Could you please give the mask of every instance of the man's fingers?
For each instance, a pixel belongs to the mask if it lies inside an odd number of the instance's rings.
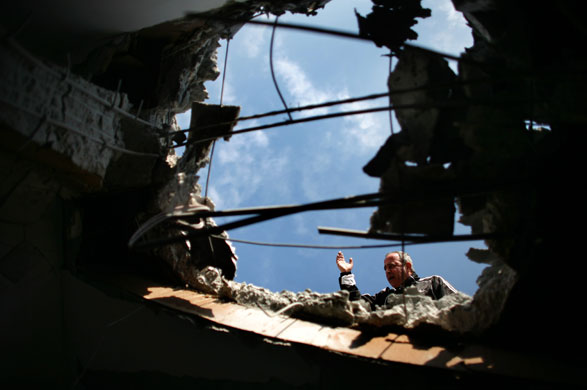
[[[353,262],[353,258],[349,258],[349,262],[352,266]]]

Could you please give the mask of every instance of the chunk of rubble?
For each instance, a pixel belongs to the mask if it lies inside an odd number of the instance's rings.
[[[219,270],[213,267],[207,267],[199,271],[195,270],[185,277],[191,287],[196,289],[245,306],[258,307],[271,316],[281,314],[329,325],[350,326],[369,329],[396,326],[401,326],[407,329],[414,329],[422,325],[432,325],[449,332],[461,334],[478,333],[486,329],[498,319],[500,310],[494,310],[491,306],[501,306],[505,300],[505,296],[488,295],[482,287],[477,293],[475,299],[461,292],[448,295],[438,300],[419,294],[416,289],[406,289],[406,294],[389,296],[385,306],[371,310],[364,300],[350,301],[348,292],[340,291],[329,293],[318,293],[308,289],[302,292],[283,291],[278,293],[251,284],[235,282],[224,278]],[[498,289],[507,295],[508,285],[512,284],[513,273],[502,267],[493,266],[488,268],[486,277],[494,281],[498,279],[503,281]],[[497,286],[491,286],[492,292]]]
[[[345,291],[341,291],[325,294],[314,292],[308,289],[302,292],[296,293],[285,291],[278,293],[251,284],[235,282],[224,278],[219,270],[213,267],[207,267],[200,271],[194,270],[191,274],[186,276],[191,286],[204,292],[216,295],[220,298],[230,300],[246,306],[260,307],[263,311],[289,315],[324,323],[348,326],[354,324],[354,307],[349,299],[349,294]]]
[[[459,322],[455,323],[451,320],[452,312],[459,307],[470,305],[472,298],[466,294],[459,292],[444,296],[441,299],[435,300],[427,296],[420,294],[415,287],[407,288],[405,294],[393,294],[388,297],[385,305],[373,311],[362,311],[357,313],[356,320],[359,325],[372,327],[401,326],[408,329],[412,329],[422,324],[435,325],[440,326],[442,329],[453,332],[466,333],[468,330],[459,325],[463,325]]]

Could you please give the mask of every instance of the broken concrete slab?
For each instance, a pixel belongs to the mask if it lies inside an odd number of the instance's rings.
[[[132,115],[127,113],[132,107],[125,95],[103,89],[72,73],[67,69],[56,66],[49,67],[10,40],[0,46],[0,70],[3,75],[3,81],[0,85],[0,103],[4,108],[0,114],[0,121],[5,129],[2,136],[9,143],[6,147],[53,167],[60,172],[67,172],[73,180],[78,181],[82,190],[93,191],[100,189],[109,165],[123,154],[149,159],[151,163],[162,155],[159,147],[153,146],[148,151],[143,150],[144,142],[135,143],[137,150],[132,150],[126,144],[122,119],[126,118],[125,125],[132,123]],[[157,142],[157,136],[150,128],[152,144]]]
[[[203,292],[247,306],[260,307],[274,315],[280,314],[325,324],[332,324],[355,327],[361,329],[373,330],[396,326],[400,326],[409,329],[417,329],[423,326],[431,326],[450,333],[464,335],[481,334],[498,321],[500,312],[515,281],[515,273],[508,266],[501,264],[485,270],[480,282],[482,288],[473,298],[461,292],[450,294],[436,301],[420,293],[415,289],[407,289],[406,294],[392,294],[385,306],[371,310],[370,306],[363,301],[350,301],[348,292],[340,291],[324,294],[308,290],[297,293],[286,291],[278,293],[251,284],[234,282],[223,278],[221,272],[211,266],[199,271],[190,271],[189,275],[185,275],[189,286]]]

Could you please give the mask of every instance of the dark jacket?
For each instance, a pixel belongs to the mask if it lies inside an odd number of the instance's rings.
[[[369,302],[373,310],[377,306],[384,306],[386,299],[390,294],[400,294],[404,292],[405,288],[415,285],[419,292],[434,299],[439,299],[446,295],[457,292],[456,289],[440,276],[435,275],[423,278],[421,278],[415,273],[408,277],[400,287],[396,289],[387,287],[374,295],[366,294],[361,294],[357,286],[352,273],[348,272],[342,272],[339,277],[339,284],[341,289],[349,291],[351,300],[357,300],[361,298]]]

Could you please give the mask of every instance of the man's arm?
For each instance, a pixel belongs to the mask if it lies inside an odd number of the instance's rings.
[[[354,276],[351,272],[341,272],[339,279],[339,283],[341,290],[349,291],[350,295],[350,300],[352,301],[361,299],[361,298],[369,303],[372,310],[375,310],[376,306],[383,306],[387,297],[392,291],[388,288],[382,290],[375,295],[365,294],[361,294],[357,286],[355,281]]]
[[[339,251],[337,255],[336,262],[340,271],[339,282],[340,289],[343,290],[349,291],[351,301],[358,300],[361,298],[368,302],[374,311],[375,306],[384,306],[386,297],[393,291],[387,288],[374,295],[364,294],[361,295],[360,291],[357,286],[354,276],[351,271],[353,267],[353,259],[349,258],[348,264],[344,259],[344,255]]]
[[[339,285],[341,290],[349,291],[350,295],[350,300],[358,300],[361,296],[360,291],[356,285],[355,281],[354,276],[351,272],[341,272],[339,279]]]
[[[355,281],[354,276],[351,272],[354,264],[352,258],[350,258],[348,263],[345,261],[344,256],[341,251],[339,251],[336,258],[336,263],[339,270],[340,271],[339,282],[340,289],[343,290],[349,291],[350,295],[350,300],[358,300],[361,295]]]

